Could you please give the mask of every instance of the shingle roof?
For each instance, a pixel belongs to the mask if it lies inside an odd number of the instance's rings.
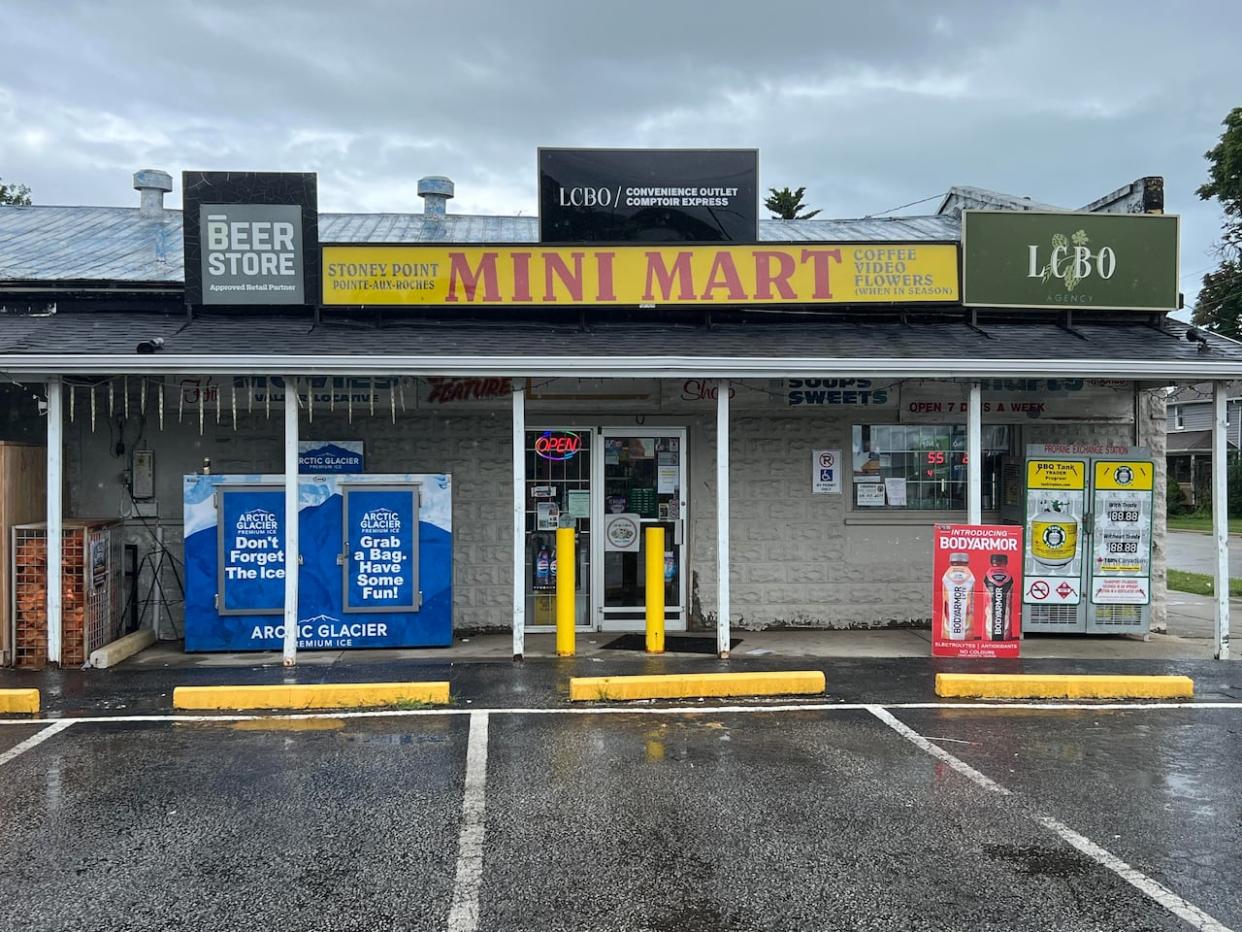
[[[285,316],[200,316],[190,321],[181,316],[146,313],[62,313],[39,317],[0,316],[0,357],[101,354],[133,356],[137,341],[161,336],[165,341],[162,354],[138,358],[152,364],[171,356],[203,357],[205,363],[217,356],[414,357],[425,359],[472,356],[500,361],[511,357],[608,358],[762,359],[887,360],[970,360],[975,364],[1004,360],[1031,361],[1023,370],[1035,376],[1046,361],[1081,365],[1082,376],[1107,371],[1102,364],[1132,364],[1134,375],[1166,365],[1167,372],[1184,363],[1203,363],[1235,371],[1242,365],[1242,345],[1213,337],[1209,354],[1182,338],[1184,327],[1170,320],[1164,330],[1142,324],[1076,324],[1073,334],[1051,322],[987,324],[980,332],[955,319],[903,324],[892,320],[855,320],[829,317],[784,321],[719,324],[713,327],[654,323],[599,324],[588,329],[547,323],[501,323],[363,319],[325,314],[322,323]]]
[[[30,207],[0,206],[0,282],[62,282],[73,281],[180,284],[183,280],[182,212],[166,210],[160,219],[143,218],[137,208],[36,206]],[[418,214],[319,214],[320,241],[327,243],[525,243],[538,241],[538,219],[532,216],[449,215],[441,220]],[[933,216],[800,221],[760,220],[760,241],[888,242],[955,241],[960,237],[959,223],[953,218]]]

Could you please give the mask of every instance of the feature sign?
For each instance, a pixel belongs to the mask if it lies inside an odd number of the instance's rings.
[[[410,611],[419,608],[417,549],[418,510],[418,490],[411,486],[374,487],[346,486],[344,490],[346,570],[344,612]]]
[[[1081,602],[1082,556],[1082,524],[1085,499],[1087,464],[1084,459],[1030,458],[1027,462],[1026,548],[1024,558],[1025,582],[1023,601],[1029,604],[1061,604],[1076,605]]]
[[[364,459],[364,441],[336,440],[334,441],[299,441],[299,472],[306,474],[345,473],[359,473],[363,471]]]
[[[957,247],[951,244],[905,243],[818,243],[797,245],[548,247],[520,245],[459,247],[434,245],[332,245],[323,247],[323,304],[341,306],[375,305],[478,306],[600,306],[777,304],[956,303],[959,297]]]
[[[315,258],[318,252],[317,176],[312,173],[222,172],[182,172],[185,298],[189,305],[303,305],[316,302],[319,290],[319,270]]]
[[[1151,593],[1151,543],[1154,464],[1145,460],[1097,460],[1094,464],[1093,500],[1094,530],[1094,551],[1091,576],[1091,602],[1098,605],[1131,604],[1149,604]]]
[[[1015,658],[1019,656],[1022,599],[1017,596],[1023,589],[1021,528],[1008,525],[941,525],[935,525],[933,548],[933,656],[984,658]]]
[[[218,543],[218,610],[221,615],[256,614],[278,614],[283,612],[285,565],[284,540],[284,489],[277,487],[234,486],[217,488],[217,507],[219,518]]]
[[[538,153],[540,241],[545,243],[620,242],[666,243],[671,242],[757,242],[758,210],[758,150],[596,149],[541,148]]]
[[[812,451],[812,494],[841,494],[841,449],[818,449]]]
[[[1174,215],[1144,215],[1060,212],[967,210],[963,212],[963,304],[970,306],[1110,310],[1171,311],[1179,306],[1179,218]]]

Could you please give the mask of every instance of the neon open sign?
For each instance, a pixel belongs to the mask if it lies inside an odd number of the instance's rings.
[[[575,433],[567,431],[553,431],[549,430],[540,435],[535,441],[535,452],[542,458],[554,461],[564,461],[573,458],[579,451],[581,447],[581,438]]]

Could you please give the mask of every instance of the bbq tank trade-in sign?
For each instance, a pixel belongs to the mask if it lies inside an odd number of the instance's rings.
[[[1022,600],[1017,596],[1023,589],[1021,529],[1015,526],[959,525],[935,525],[933,545],[933,656],[984,658],[1014,658],[1019,656]]]
[[[632,242],[651,243],[757,243],[758,199],[758,151],[753,149],[655,150],[541,148],[538,153],[540,241],[544,243]]]
[[[315,302],[319,289],[317,214],[317,175],[311,173],[226,172],[183,172],[183,231],[186,304],[192,305],[303,305]]]
[[[1149,604],[1151,589],[1151,542],[1154,465],[1148,460],[1096,460],[1094,464],[1092,507],[1094,530],[1094,552],[1091,570],[1091,602],[1096,605]]]
[[[819,244],[736,246],[622,246],[592,247],[388,245],[331,245],[323,247],[323,305],[398,305],[454,307],[481,306],[615,306],[783,304],[952,303],[959,297],[957,247],[949,243]]]
[[[1085,500],[1087,461],[1082,459],[1058,458],[1032,458],[1027,460],[1027,496],[1024,601],[1029,604],[1051,604],[1078,605],[1081,601],[1083,517]]]
[[[968,306],[1107,310],[1170,311],[1179,306],[1179,220],[1177,216],[1022,211],[1018,212],[968,210],[963,212],[963,304]]]

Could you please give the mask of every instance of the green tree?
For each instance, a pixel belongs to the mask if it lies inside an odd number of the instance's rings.
[[[1209,164],[1207,182],[1196,190],[1202,200],[1218,199],[1225,213],[1221,242],[1218,248],[1219,266],[1204,276],[1202,289],[1197,301],[1193,319],[1196,324],[1231,337],[1242,339],[1242,107],[1232,109],[1223,122],[1224,130],[1217,145],[1204,154]]]
[[[775,219],[796,220],[811,219],[821,212],[817,209],[804,213],[800,213],[804,208],[803,199],[805,192],[805,187],[800,187],[793,192],[788,186],[782,189],[770,188],[770,194],[765,201],[765,208],[771,211]]]
[[[0,177],[0,205],[7,204],[26,206],[31,205],[30,190],[28,186],[13,183],[7,184]]]

